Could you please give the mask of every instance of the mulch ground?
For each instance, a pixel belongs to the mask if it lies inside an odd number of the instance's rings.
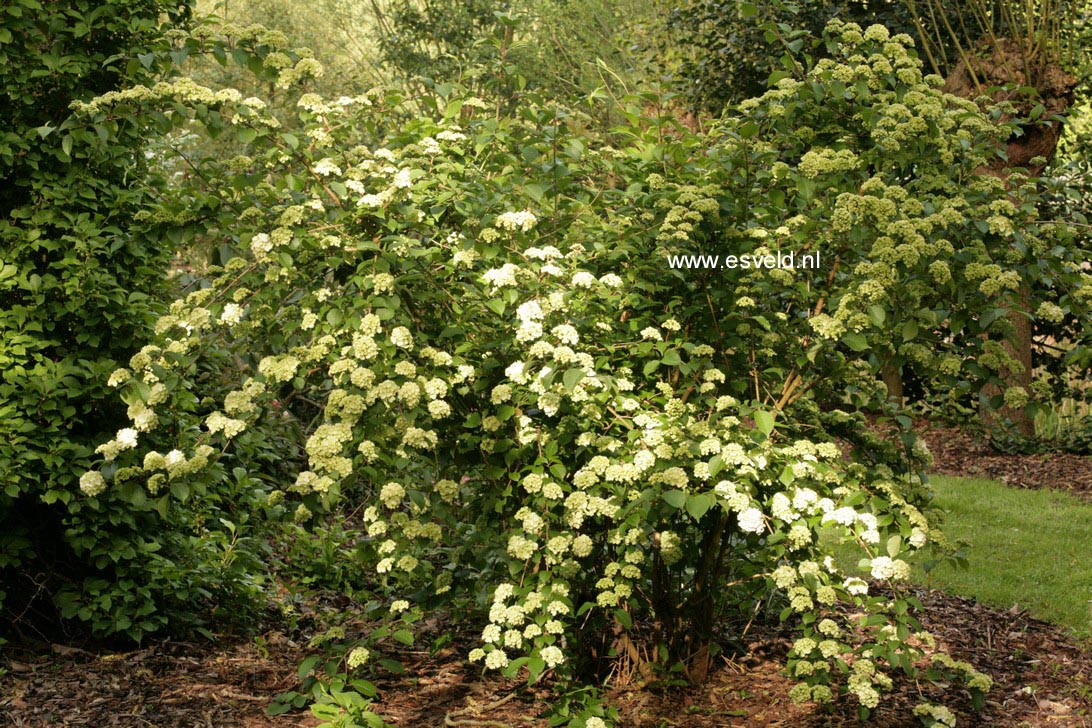
[[[976,436],[956,427],[947,427],[921,422],[918,427],[935,459],[933,471],[940,474],[994,479],[1015,487],[1036,489],[1045,488],[1067,491],[1078,497],[1092,502],[1092,457],[1066,453],[1054,453],[1034,455],[1002,454],[995,452],[984,438]]]
[[[0,724],[19,727],[102,726],[185,728],[316,726],[320,721],[303,712],[269,718],[264,710],[278,693],[297,688],[296,669],[306,654],[307,635],[270,632],[257,639],[198,643],[159,641],[129,652],[102,652],[63,646],[8,647],[0,658]],[[894,695],[886,696],[871,725],[887,728],[919,725],[911,710],[924,696],[957,710],[961,726],[1019,726],[1092,727],[1092,648],[1078,645],[1060,629],[1020,612],[1002,611],[938,591],[915,587],[913,591],[927,608],[922,620],[944,650],[990,675],[995,683],[982,712],[970,712],[969,695],[953,686],[945,692],[903,681]],[[792,634],[768,626],[753,630],[745,657],[722,657],[704,686],[610,690],[607,701],[619,711],[618,725],[627,728],[715,728],[731,726],[813,727],[857,725],[856,704],[844,698],[827,708],[794,705],[787,696],[792,683],[781,673]],[[540,717],[556,698],[548,685],[533,686],[483,674],[463,658],[473,642],[469,637],[434,653],[409,651],[397,656],[407,668],[406,674],[376,679],[380,693],[376,708],[393,725],[414,728],[497,726],[545,728],[547,721]],[[939,473],[994,478],[1018,487],[1064,489],[1092,501],[1092,458],[1067,455],[1034,456],[996,455],[983,443],[953,428],[929,427],[924,431]]]
[[[234,644],[160,642],[133,652],[99,654],[57,645],[51,654],[10,654],[0,698],[0,724],[31,727],[72,726],[242,727],[315,726],[320,722],[306,713],[269,717],[264,710],[275,695],[296,687],[295,670],[307,651],[300,644],[277,632]],[[1059,629],[1021,613],[1004,612],[934,590],[913,589],[926,608],[925,626],[936,635],[940,647],[991,675],[995,684],[981,713],[971,712],[967,693],[956,688],[919,693],[918,687],[904,680],[895,694],[886,696],[871,725],[887,728],[918,725],[911,710],[924,696],[957,709],[961,726],[1092,726],[1092,653],[1082,650]],[[746,657],[723,658],[707,683],[699,688],[615,689],[607,695],[625,728],[696,728],[738,726],[777,726],[813,728],[857,725],[856,704],[843,698],[829,708],[793,704],[787,695],[793,683],[781,673],[792,634],[772,627],[753,632]],[[544,710],[555,698],[548,685],[528,688],[525,683],[484,676],[462,658],[471,645],[451,645],[435,654],[408,651],[399,655],[408,672],[376,680],[380,691],[377,708],[392,725],[420,728],[485,725],[545,728]]]
[[[885,695],[870,724],[890,728],[919,725],[911,710],[924,699],[946,704],[957,712],[960,726],[1092,726],[1092,654],[1071,642],[1060,629],[1022,613],[1004,612],[934,590],[916,588],[912,590],[926,608],[923,624],[937,639],[938,646],[957,659],[968,661],[995,680],[983,711],[972,712],[967,693],[958,689],[932,690],[903,681],[894,694]],[[854,701],[842,698],[829,708],[793,705],[787,695],[792,683],[781,674],[784,656],[790,646],[788,635],[778,638],[766,634],[752,645],[750,654],[741,660],[728,660],[705,688],[680,690],[672,694],[636,693],[620,701],[624,726],[638,728],[668,725],[678,728],[701,728],[707,726],[777,726],[814,728],[859,725]]]

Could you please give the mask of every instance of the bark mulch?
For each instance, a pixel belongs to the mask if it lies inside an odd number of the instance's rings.
[[[270,635],[266,654],[254,641],[232,644],[173,642],[156,642],[136,651],[99,653],[54,644],[50,653],[12,649],[2,664],[10,673],[0,679],[0,725],[23,726],[158,726],[245,726],[255,728],[294,724],[264,716],[264,711],[273,696],[296,687],[296,667],[305,655],[302,649],[282,635]]]
[[[306,650],[282,634],[271,633],[260,643],[242,640],[233,644],[160,642],[133,652],[99,654],[57,645],[52,654],[23,654],[13,649],[5,664],[9,672],[0,685],[0,724],[23,727],[82,726],[244,727],[315,726],[320,722],[304,712],[269,718],[264,709],[277,694],[296,687],[295,671]],[[982,713],[971,712],[967,693],[953,686],[946,691],[902,681],[874,715],[873,725],[888,728],[918,725],[911,710],[924,697],[958,710],[961,726],[1092,726],[1092,653],[1082,649],[1056,627],[1018,612],[996,610],[943,592],[915,587],[914,592],[926,607],[925,626],[936,635],[940,647],[990,675],[995,683]],[[781,673],[791,634],[773,626],[752,632],[747,656],[723,657],[704,687],[615,687],[606,697],[619,711],[618,725],[627,728],[694,728],[740,726],[797,726],[812,728],[857,725],[855,702],[841,698],[832,708],[793,704],[787,694],[793,683]],[[425,728],[486,725],[545,728],[544,710],[557,699],[549,685],[535,686],[480,674],[480,669],[464,661],[469,641],[432,653],[407,651],[399,656],[408,669],[404,675],[380,677],[377,708],[392,725]]]
[[[1092,654],[1072,642],[1061,629],[1020,612],[1005,612],[935,590],[918,587],[911,589],[927,609],[922,624],[937,637],[937,646],[989,675],[995,683],[981,712],[972,712],[968,693],[953,686],[946,690],[896,680],[896,692],[885,696],[870,725],[891,728],[919,725],[912,708],[923,700],[946,704],[957,712],[960,726],[1092,726]],[[858,725],[856,702],[842,698],[829,708],[793,705],[787,694],[793,683],[782,675],[783,658],[790,646],[789,636],[766,633],[757,640],[746,657],[724,661],[724,665],[703,688],[667,692],[645,691],[619,695],[613,702],[622,708],[623,726],[639,728],[668,725],[678,728],[745,726],[777,726],[811,728]]]
[[[1092,501],[1092,457],[1067,453],[1052,453],[1031,455],[1005,454],[994,451],[986,440],[957,427],[943,426],[920,422],[918,427],[935,459],[932,472],[945,475],[986,478],[996,480],[1014,487],[1033,489],[1054,489],[1067,491],[1085,500]]]

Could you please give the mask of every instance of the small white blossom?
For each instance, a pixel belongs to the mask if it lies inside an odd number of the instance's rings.
[[[236,303],[227,303],[224,307],[220,319],[224,323],[230,326],[238,323],[243,319],[244,309]]]
[[[738,521],[740,530],[750,533],[761,533],[764,529],[764,524],[761,511],[751,506],[738,515]]]
[[[571,281],[573,286],[579,288],[592,288],[597,282],[595,276],[588,272],[584,271],[578,271],[573,276]]]
[[[86,495],[90,497],[94,497],[102,493],[106,488],[106,484],[102,474],[96,471],[88,471],[82,475],[79,482],[81,491]]]
[[[517,212],[505,212],[498,216],[496,220],[496,226],[502,229],[512,231],[520,230],[526,232],[532,229],[537,222],[536,216],[528,210],[524,210]]]

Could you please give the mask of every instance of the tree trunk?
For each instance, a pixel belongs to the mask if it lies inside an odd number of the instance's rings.
[[[901,368],[889,361],[883,364],[881,372],[882,380],[887,389],[887,397],[889,401],[901,406],[905,403],[904,396],[904,386]]]
[[[1055,64],[1042,65],[1038,60],[1025,60],[1032,56],[1023,45],[1029,41],[999,39],[994,46],[982,40],[973,54],[969,54],[956,65],[946,80],[945,91],[974,100],[988,89],[1013,84],[1022,87],[1030,86],[1038,92],[1038,98],[1017,95],[1015,91],[996,90],[992,96],[994,101],[1014,101],[1022,116],[1028,116],[1034,104],[1041,103],[1045,109],[1034,122],[1021,125],[1021,134],[1012,136],[1005,144],[1005,157],[999,156],[978,172],[1007,180],[1014,168],[1024,168],[1031,176],[1039,176],[1055,154],[1063,126],[1056,116],[1064,114],[1072,102],[1077,79]],[[1031,322],[1025,314],[1029,313],[1030,292],[1026,286],[1008,300],[1011,311],[1008,318],[1014,332],[1006,343],[1007,352],[1022,365],[1022,370],[1001,372],[1007,387],[1020,386],[1030,393],[1033,366]],[[1022,434],[1034,435],[1033,421],[1022,409],[1003,408],[999,413],[1009,419]],[[991,397],[1003,393],[1002,387],[986,387],[986,395]],[[983,411],[984,419],[996,420],[995,413]]]
[[[1010,310],[1006,320],[1014,327],[1012,337],[1005,342],[1005,351],[1018,362],[1021,368],[1017,370],[1006,370],[1000,373],[1006,383],[1005,387],[1018,386],[1023,387],[1030,395],[1031,389],[1033,364],[1032,343],[1033,345],[1031,320],[1020,312],[1028,310],[1030,293],[1025,285],[1010,298],[1007,303]],[[1000,410],[994,411],[984,408],[982,413],[987,425],[996,422],[998,415],[1009,420],[1020,434],[1027,436],[1034,436],[1034,422],[1022,409],[1002,406]],[[990,384],[983,389],[986,397],[1004,396],[1004,387]]]

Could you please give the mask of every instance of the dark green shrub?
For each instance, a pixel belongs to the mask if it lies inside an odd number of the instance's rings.
[[[0,136],[0,564],[0,599],[17,631],[38,630],[61,619],[78,618],[99,634],[123,633],[135,638],[173,622],[179,627],[221,607],[242,615],[261,579],[260,546],[252,528],[256,510],[264,501],[263,484],[222,461],[209,476],[172,489],[172,503],[134,487],[122,487],[95,498],[79,497],[79,475],[95,460],[95,442],[127,425],[137,403],[107,396],[110,372],[129,361],[152,336],[151,324],[175,290],[167,281],[168,261],[180,242],[193,236],[193,217],[207,217],[224,204],[220,199],[189,200],[193,213],[157,203],[170,167],[161,160],[165,143],[189,121],[182,107],[146,113],[135,107],[90,114],[79,105],[104,94],[170,79],[187,56],[207,52],[223,64],[231,60],[260,72],[271,47],[258,31],[239,41],[210,43],[177,32],[189,19],[189,5],[147,0],[52,2],[18,0],[0,9],[0,116],[7,124]],[[268,464],[291,452],[278,438],[255,445],[251,456]],[[191,373],[214,390],[219,371],[206,367]],[[215,118],[216,102],[193,103]],[[221,362],[212,350],[210,364]]]
[[[301,99],[301,131],[285,132],[247,99],[224,105],[221,113],[255,117],[247,165],[230,162],[204,170],[210,181],[167,191],[186,200],[230,190],[248,207],[232,228],[237,255],[209,277],[211,286],[178,299],[157,326],[157,348],[120,376],[122,397],[154,406],[159,425],[136,443],[115,436],[86,477],[93,496],[144,487],[154,498],[196,482],[217,493],[231,465],[262,481],[270,468],[253,457],[277,417],[299,424],[306,461],[284,454],[296,477],[280,477],[277,494],[305,525],[329,508],[361,518],[353,561],[394,622],[444,609],[487,624],[470,658],[514,677],[526,666],[532,681],[550,668],[584,679],[598,671],[588,648],[598,636],[628,634],[663,646],[644,662],[683,663],[694,681],[707,675],[719,638],[769,604],[802,630],[789,660],[796,698],[826,701],[845,686],[868,714],[898,672],[925,681],[957,677],[979,701],[990,680],[959,663],[918,667],[916,602],[897,585],[910,575],[909,554],[945,540],[929,523],[924,451],[901,412],[889,441],[872,438],[854,409],[892,407],[876,376],[888,365],[916,364],[936,389],[977,396],[1003,365],[1008,293],[1027,279],[1067,280],[1073,294],[1028,302],[1037,319],[1085,310],[1092,290],[1066,240],[1038,222],[1032,183],[1009,190],[996,178],[977,176],[1006,132],[970,102],[943,94],[909,49],[910,39],[882,28],[831,24],[824,59],[745,104],[705,134],[650,113],[668,100],[647,93],[620,110],[628,120],[605,146],[584,111],[526,98],[511,115],[456,86],[435,88],[434,110],[372,142],[402,97],[377,93],[343,100]],[[371,690],[361,687],[357,703],[339,703],[353,670],[366,669],[371,637],[344,634],[345,671],[326,669],[319,713],[364,712]],[[861,549],[857,570],[842,574],[817,535],[830,526]],[[149,96],[102,99],[90,111],[106,113],[135,104],[171,109],[178,89]],[[892,582],[894,597],[876,596],[856,573]],[[814,262],[778,270],[772,260],[789,251]],[[860,623],[833,608],[841,598],[869,616]],[[1010,387],[1005,402],[1026,404],[1029,392]],[[738,256],[729,264],[693,263],[708,256]],[[837,440],[854,443],[853,463],[845,461]],[[225,381],[192,375],[204,363]],[[170,380],[164,399],[153,402],[149,391]],[[209,362],[207,350],[232,354]]]

